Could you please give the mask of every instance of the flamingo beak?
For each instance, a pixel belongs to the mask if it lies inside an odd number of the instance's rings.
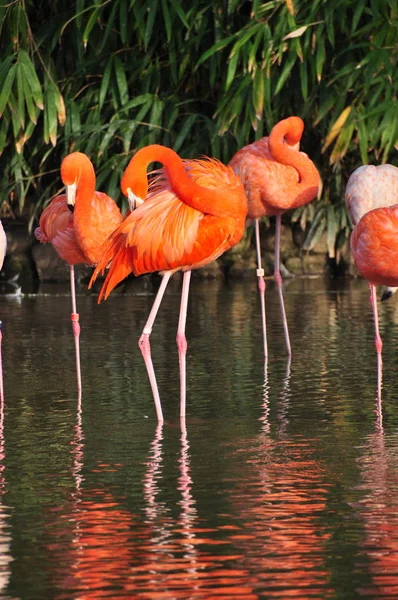
[[[72,209],[73,210],[75,203],[77,186],[75,182],[74,184],[68,185],[66,187],[66,194],[68,207]]]
[[[129,203],[131,211],[135,210],[141,204],[143,204],[144,200],[137,196],[132,192],[131,188],[127,188],[128,198]]]

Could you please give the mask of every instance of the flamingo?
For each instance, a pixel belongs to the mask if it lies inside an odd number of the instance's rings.
[[[282,289],[282,278],[280,272],[280,250],[281,216],[287,210],[302,206],[312,201],[317,196],[320,182],[320,176],[314,164],[306,154],[299,151],[299,145],[305,125],[300,117],[292,116],[277,123],[273,128],[270,135],[240,149],[232,158],[229,164],[242,180],[248,200],[248,218],[255,221],[255,228],[258,284],[260,295],[265,359],[267,363],[268,353],[265,302],[265,288],[264,271],[262,267],[259,226],[259,219],[264,216],[276,216],[275,252],[274,265],[274,278],[277,286],[282,316],[287,354],[291,357],[291,347]]]
[[[398,203],[398,168],[390,164],[378,165],[380,166],[368,165],[362,166],[356,169],[351,175],[347,183],[345,194],[347,209],[353,225],[356,225],[363,214],[372,209],[387,206],[391,206]],[[398,287],[388,286],[382,295],[381,300],[383,301],[388,299],[397,291]]]
[[[112,198],[101,192],[95,191],[95,173],[92,163],[84,153],[74,152],[63,159],[61,166],[61,178],[66,188],[66,193],[56,197],[45,209],[40,218],[39,226],[35,231],[35,235],[40,242],[50,242],[61,258],[69,264],[72,304],[71,319],[75,345],[77,377],[77,383],[79,394],[82,388],[81,377],[79,338],[80,334],[79,316],[76,305],[74,265],[81,263],[96,265],[101,257],[101,247],[106,238],[115,230],[122,220],[121,212]]]
[[[183,271],[183,279],[177,338],[180,375],[180,416],[186,417],[186,362],[187,344],[185,329],[191,271],[208,264],[237,243],[243,236],[247,211],[247,201],[242,183],[231,168],[214,159],[192,160],[182,160],[172,149],[159,145],[151,145],[139,150],[131,160],[124,173],[121,183],[122,192],[127,195],[130,188],[130,201],[137,199],[138,207],[125,218],[104,244],[102,257],[94,272],[90,285],[112,260],[109,271],[101,289],[98,302],[108,297],[114,287],[130,273],[137,275],[159,271],[163,276],[158,292],[139,341],[139,346],[145,362],[153,395],[158,421],[163,422],[163,414],[150,351],[150,334],[167,285],[174,272]],[[148,188],[147,167],[153,160],[162,163],[163,167]]]
[[[5,232],[1,220],[0,223],[0,270],[2,269],[7,248],[7,240]],[[4,403],[4,390],[3,379],[2,356],[2,321],[0,321],[0,399],[2,407]]]
[[[391,286],[394,290],[398,285],[398,263],[397,259],[398,245],[396,240],[398,228],[398,205],[393,203],[398,200],[398,168],[390,164],[376,166],[372,165],[360,167],[353,172],[348,180],[345,192],[345,200],[348,212],[354,226],[350,242],[354,261],[361,275],[367,279],[370,291],[370,300],[373,313],[375,332],[375,343],[377,358],[377,386],[378,398],[381,398],[382,374],[382,342],[379,330],[376,289],[377,284]]]

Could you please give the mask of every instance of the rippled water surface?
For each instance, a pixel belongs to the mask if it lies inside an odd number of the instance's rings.
[[[287,365],[276,291],[272,283],[267,286],[270,362],[264,374],[259,306],[255,281],[229,283],[193,281],[188,315],[187,416],[185,427],[178,419],[179,392],[178,361],[175,340],[178,316],[180,283],[175,281],[167,292],[152,334],[152,352],[166,420],[164,426],[157,426],[150,388],[137,343],[158,284],[142,280],[118,290],[104,305],[96,306],[96,297],[81,293],[78,300],[82,328],[81,345],[84,393],[81,402],[77,401],[68,288],[46,287],[37,296],[1,297],[5,406],[0,423],[0,597],[6,599],[54,599],[141,598],[145,599],[214,598],[398,598],[398,498],[397,299],[380,306],[385,376],[382,407],[377,406],[373,326],[366,283],[300,279],[287,282],[285,295],[293,352],[292,365]]]

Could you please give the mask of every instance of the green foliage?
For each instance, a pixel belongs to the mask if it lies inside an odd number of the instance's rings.
[[[398,10],[395,0],[319,0],[223,1],[151,0],[52,0],[15,0],[0,5],[0,149],[2,166],[1,199],[17,215],[24,209],[33,220],[38,208],[60,189],[59,165],[63,156],[76,149],[87,153],[95,164],[98,180],[97,187],[118,199],[120,175],[131,156],[141,146],[155,142],[169,145],[184,156],[213,155],[227,162],[239,147],[266,134],[279,119],[297,113],[305,119],[306,129],[302,147],[319,166],[324,182],[322,199],[314,206],[302,209],[293,215],[307,231],[306,248],[311,248],[323,231],[327,231],[329,249],[332,256],[340,236],[347,234],[348,223],[343,203],[344,187],[349,173],[361,163],[394,161],[392,154],[398,138],[398,113],[396,67],[398,48]]]

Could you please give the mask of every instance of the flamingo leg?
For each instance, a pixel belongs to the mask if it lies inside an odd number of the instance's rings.
[[[75,282],[74,265],[70,265],[70,281],[71,287],[72,309],[71,317],[73,336],[74,334],[75,351],[76,361],[77,383],[77,387],[80,395],[82,388],[81,374],[80,351],[80,332],[79,315],[77,312],[76,301]]]
[[[261,251],[260,239],[259,224],[259,219],[255,219],[255,224],[256,253],[257,257],[257,268],[258,286],[260,295],[261,313],[262,318],[263,338],[264,351],[265,363],[267,363],[268,357],[267,334],[266,320],[265,297],[265,293],[266,285],[264,277],[264,269],[262,268]]]
[[[152,329],[155,320],[169,280],[172,274],[171,272],[166,272],[163,276],[161,283],[144,329],[138,343],[140,349],[145,362],[154,400],[157,417],[159,423],[164,422],[160,398],[155,374],[151,354],[150,340],[149,339]]]
[[[376,286],[369,283],[370,295],[370,302],[372,307],[374,320],[375,334],[375,344],[377,356],[377,390],[378,398],[381,399],[382,377],[382,342],[381,337],[379,332],[378,315],[377,301],[376,292]]]
[[[191,271],[185,271],[183,277],[183,282],[180,309],[179,320],[176,341],[178,349],[179,358],[180,380],[180,417],[185,419],[186,413],[186,364],[187,342],[185,334],[189,288],[191,275]]]
[[[280,247],[281,225],[281,215],[277,215],[276,218],[275,250],[274,269],[274,278],[277,286],[279,297],[282,316],[285,340],[287,352],[289,357],[291,356],[291,349],[290,340],[287,321],[285,308],[284,303],[282,287],[282,278],[280,272]]]

